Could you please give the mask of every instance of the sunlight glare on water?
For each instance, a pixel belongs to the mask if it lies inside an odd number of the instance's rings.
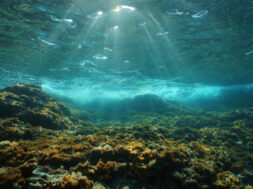
[[[93,19],[98,19],[106,16],[108,14],[103,12],[103,11],[98,11],[96,12],[91,14],[86,17]]]
[[[86,188],[91,189],[142,189],[253,189],[253,0],[2,0],[0,6],[0,189]]]
[[[88,0],[80,1],[64,2],[59,4],[52,1],[34,3],[25,1],[14,3],[5,1],[2,6],[9,7],[8,17],[3,17],[0,27],[3,35],[1,57],[0,74],[7,76],[1,78],[1,86],[5,86],[13,82],[26,81],[28,77],[35,78],[32,82],[49,86],[54,80],[69,84],[85,80],[87,86],[100,83],[100,91],[107,91],[106,85],[115,86],[114,81],[126,81],[114,88],[126,94],[135,94],[126,90],[140,91],[140,83],[156,81],[152,86],[160,83],[162,87],[146,91],[161,95],[158,91],[170,91],[170,82],[178,83],[178,87],[199,84],[208,88],[214,86],[227,87],[249,85],[253,80],[252,51],[253,47],[252,28],[252,2],[248,1],[238,5],[235,0],[230,2],[207,1],[203,2],[199,1],[155,1],[141,0],[137,1],[125,0],[105,2],[97,0],[92,2]],[[3,15],[7,15],[6,9],[1,9]],[[78,89],[74,86],[71,90]]]

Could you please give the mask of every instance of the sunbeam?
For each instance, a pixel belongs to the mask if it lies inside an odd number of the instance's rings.
[[[2,0],[0,6],[0,189],[50,188],[75,189],[81,188],[92,189],[138,189],[142,188],[157,189],[253,189],[253,36],[253,1],[226,0],[34,0]]]

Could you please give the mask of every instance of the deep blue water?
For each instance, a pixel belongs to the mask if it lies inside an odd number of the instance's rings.
[[[250,98],[253,88],[253,1],[229,0],[134,0],[113,0],[109,1],[101,0],[12,0],[8,1],[0,0],[0,88],[16,82],[28,82],[37,84],[42,86],[44,90],[56,96],[67,98],[78,103],[86,103],[96,99],[121,99],[130,98],[144,94],[155,94],[161,97],[190,104],[212,102],[228,104],[232,102],[239,106],[251,105]]]

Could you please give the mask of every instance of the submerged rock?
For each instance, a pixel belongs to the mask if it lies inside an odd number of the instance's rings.
[[[91,135],[78,135],[67,133],[59,133],[52,137],[45,137],[38,140],[30,141],[4,141],[0,142],[0,187],[9,188],[91,188],[97,186],[101,188],[169,188],[176,189],[187,188],[191,189],[216,188],[253,188],[243,184],[239,177],[250,178],[250,174],[244,174],[243,169],[248,167],[241,162],[246,155],[242,155],[242,152],[238,153],[231,148],[226,146],[226,141],[227,131],[212,129],[195,130],[187,129],[195,136],[194,140],[186,139],[175,140],[174,135],[172,130],[145,125],[141,127],[117,127],[103,128]],[[218,134],[211,140],[202,141],[204,136],[213,135],[216,131]],[[243,133],[246,135],[252,131],[248,130]],[[235,173],[234,166],[238,167]],[[219,141],[219,145],[214,144]],[[232,146],[236,147],[237,143]],[[250,180],[245,181],[247,184]]]
[[[89,189],[102,188],[141,188],[154,189],[165,188],[180,189],[184,188],[195,189],[229,188],[234,189],[252,189],[252,173],[253,161],[252,146],[253,130],[252,109],[243,110],[226,113],[208,112],[186,108],[179,104],[165,102],[153,96],[145,96],[136,98],[132,108],[136,111],[132,119],[138,119],[148,123],[134,126],[116,126],[109,123],[95,126],[75,118],[73,112],[52,97],[43,92],[40,87],[30,84],[15,84],[0,91],[0,188],[85,188]],[[154,103],[155,110],[162,110],[162,114],[152,112],[151,105],[144,102]],[[166,124],[160,125],[162,119]],[[143,112],[146,108],[148,112]]]
[[[69,119],[71,116],[69,109],[52,97],[43,92],[40,87],[36,86],[32,84],[23,84],[19,83],[14,85],[9,86],[0,91],[0,117],[5,118],[16,117],[22,122],[31,124],[33,126],[40,126],[45,128],[54,129],[65,129],[72,128],[74,123]]]

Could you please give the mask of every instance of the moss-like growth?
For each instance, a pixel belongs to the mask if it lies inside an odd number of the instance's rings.
[[[107,124],[94,126],[74,116],[65,106],[46,94],[38,87],[28,84],[18,84],[6,88],[0,92],[0,106],[7,108],[6,112],[16,110],[11,114],[1,114],[0,123],[0,188],[124,188],[166,188],[179,189],[183,188],[196,189],[228,188],[235,189],[252,189],[252,173],[253,161],[252,142],[253,134],[252,109],[236,111],[227,113],[209,113],[197,110],[187,109],[181,106],[175,106],[173,111],[162,114],[150,114],[150,112],[143,112],[136,117],[152,121],[148,123],[124,127]],[[161,124],[160,119],[164,119],[167,124]]]

